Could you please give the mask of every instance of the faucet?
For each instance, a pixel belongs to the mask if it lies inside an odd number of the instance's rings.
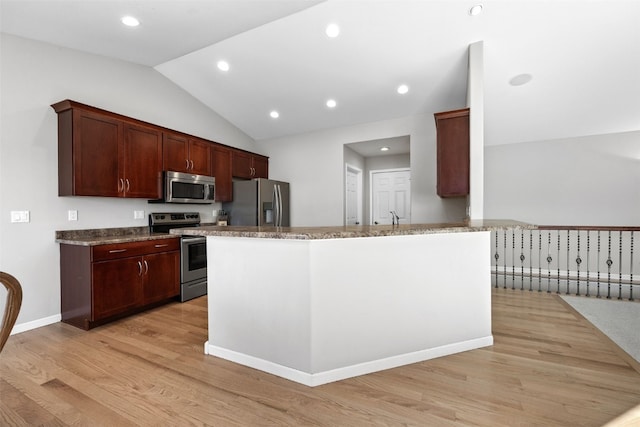
[[[399,221],[400,219],[398,215],[397,215],[395,211],[390,211],[390,212],[392,215],[392,225],[399,225]]]

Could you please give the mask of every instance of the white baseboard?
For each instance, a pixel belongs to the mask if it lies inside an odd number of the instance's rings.
[[[316,373],[307,373],[245,354],[212,345],[207,342],[205,344],[205,354],[216,356],[239,364],[270,373],[301,384],[312,387],[357,376],[436,358],[479,348],[493,345],[493,336],[485,337],[399,355],[322,372]]]
[[[28,322],[17,324],[13,327],[11,334],[12,335],[24,332],[44,326],[59,322],[61,321],[61,314],[55,315],[43,318]]]

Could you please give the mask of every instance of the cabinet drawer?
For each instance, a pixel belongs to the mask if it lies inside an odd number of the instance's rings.
[[[179,250],[179,238],[171,238],[169,239],[161,239],[145,241],[99,245],[92,247],[92,262],[136,256]]]

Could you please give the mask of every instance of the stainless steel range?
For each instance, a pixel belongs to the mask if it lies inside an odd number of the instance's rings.
[[[180,298],[182,302],[207,294],[207,266],[206,237],[190,236],[183,236],[181,239],[181,291]],[[200,214],[196,212],[178,213],[173,212],[169,213],[151,213],[149,216],[149,225],[151,233],[167,233],[172,228],[195,227],[200,225]]]

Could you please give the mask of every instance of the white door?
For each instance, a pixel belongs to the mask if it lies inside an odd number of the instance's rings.
[[[361,222],[361,208],[362,204],[361,187],[361,175],[362,171],[356,168],[347,165],[346,173],[345,196],[345,209],[346,217],[345,221],[346,225],[359,225]]]
[[[372,224],[392,224],[392,211],[400,218],[399,224],[410,224],[410,171],[406,169],[398,170],[372,172],[371,176],[372,188]]]

